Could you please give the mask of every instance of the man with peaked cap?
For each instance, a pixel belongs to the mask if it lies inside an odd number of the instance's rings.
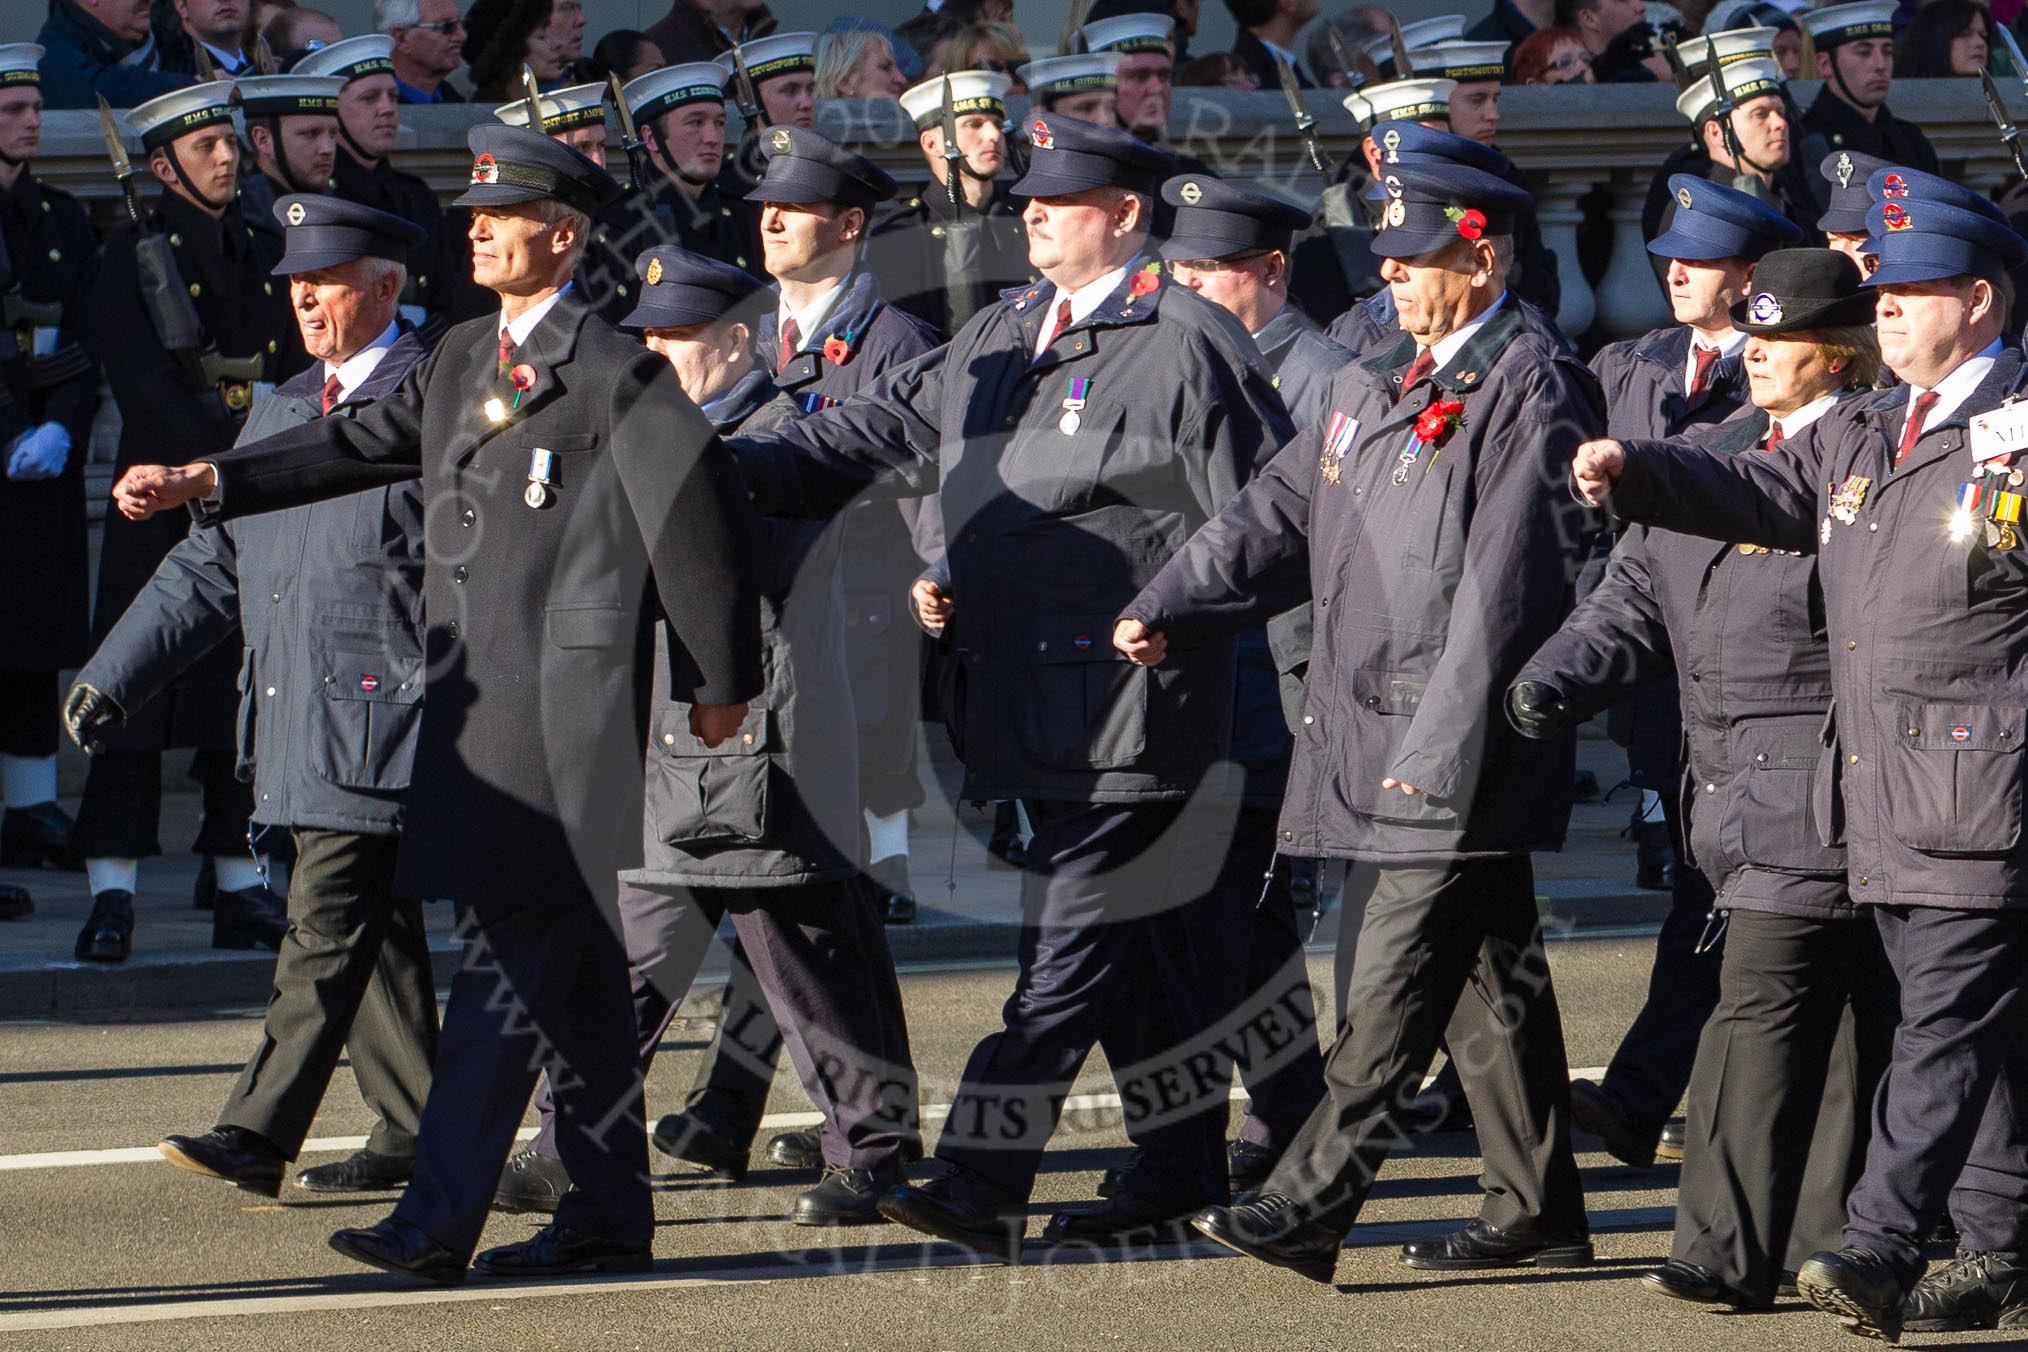
[[[343,1051],[376,1122],[365,1147],[347,1160],[303,1171],[299,1185],[324,1192],[398,1187],[407,1180],[436,1043],[437,1011],[421,903],[392,891],[395,857],[423,697],[422,496],[413,484],[396,484],[277,513],[194,527],[168,554],[80,672],[70,702],[81,736],[113,710],[131,716],[216,645],[245,643],[237,760],[253,773],[255,830],[293,836],[288,935],[280,949],[261,1042],[209,1133],[169,1137],[160,1148],[173,1164],[265,1196],[278,1196],[285,1168],[301,1151]],[[326,417],[348,417],[397,386],[426,350],[396,319],[403,263],[421,230],[412,223],[331,196],[287,194],[274,205],[288,248],[273,272],[287,281],[296,319],[314,363],[259,404],[238,437],[242,444]]]
[[[1722,967],[1689,1082],[1689,1121],[1672,1259],[1643,1280],[1656,1293],[1697,1303],[1767,1308],[1786,1270],[1836,1237],[1844,1223],[1844,1191],[1864,1156],[1869,1106],[1893,1036],[1896,986],[1872,922],[1849,898],[1843,847],[1822,842],[1810,809],[1810,783],[1832,694],[1822,597],[1813,556],[1633,526],[1622,536],[1602,581],[1522,670],[1507,695],[1510,717],[1527,736],[1547,736],[1681,672],[1681,739],[1688,753],[1671,797],[1683,805],[1689,850],[1680,873],[1708,879],[1701,896],[1724,916]],[[1722,423],[1688,429],[1685,439],[1736,456],[1773,455],[1843,401],[1870,394],[1879,363],[1871,332],[1873,304],[1851,259],[1830,250],[1786,249],[1767,254],[1729,313],[1746,339],[1752,401]],[[1666,925],[1645,1023],[1655,1014],[1668,963],[1706,964],[1684,941],[1669,955],[1673,915]],[[1652,1148],[1652,1124],[1637,1144]]]
[[[0,816],[0,866],[76,869],[71,819],[57,803],[56,724],[49,716],[59,699],[58,674],[86,654],[90,588],[84,478],[99,375],[84,338],[98,257],[88,213],[74,197],[45,183],[34,172],[44,121],[37,46],[31,44],[0,45],[0,574],[11,580],[0,599]],[[27,891],[0,887],[0,917],[15,918],[31,909]]]
[[[667,244],[744,269],[758,280],[763,277],[756,210],[726,186],[733,180],[725,175],[725,70],[717,63],[699,62],[660,68],[629,82],[623,91],[652,173],[649,181],[619,205],[629,215],[608,231],[613,247],[622,253]]]
[[[1900,165],[1874,169],[1867,179],[1868,194],[1875,202],[1914,196],[2006,220],[2020,233],[2024,217],[2009,214],[1992,199],[1952,179]],[[2019,302],[2010,302],[2005,331],[2008,342],[2017,345],[2024,319],[2028,318]],[[2028,261],[2009,269],[2007,278],[2015,298],[2028,293]]]
[[[595,219],[576,283],[584,300],[609,322],[617,323],[633,308],[634,260],[629,227],[638,218],[624,197],[605,207]],[[608,128],[606,122],[605,83],[591,83],[561,88],[539,96],[542,132],[607,169]],[[529,119],[528,101],[524,98],[495,106],[493,115],[505,125],[527,127]]]
[[[138,256],[143,227],[125,224],[109,239],[96,281],[91,331],[122,421],[116,468],[123,470],[171,444],[203,453],[229,448],[255,402],[280,377],[283,346],[297,344],[285,289],[269,276],[273,262],[244,219],[235,190],[241,152],[232,121],[233,84],[220,81],[161,96],[126,115],[162,188],[144,233],[166,237],[175,272],[163,294],[151,292]],[[79,961],[120,962],[131,953],[137,861],[162,852],[158,837],[163,752],[195,747],[192,771],[203,792],[203,811],[195,851],[211,859],[218,886],[213,945],[228,948],[276,947],[287,927],[279,899],[268,891],[246,841],[252,795],[233,770],[235,685],[244,678],[239,642],[226,642],[193,666],[134,718],[96,738],[72,845],[85,862],[94,905],[73,949]],[[93,615],[93,639],[102,640],[188,528],[179,514],[145,522],[110,516],[105,525]],[[191,342],[174,351],[166,341]],[[186,323],[193,337],[176,336]]]
[[[1825,234],[1827,246],[1851,257],[1863,275],[1868,275],[1877,263],[1877,256],[1871,251],[1866,219],[1873,200],[1866,186],[1873,173],[1888,166],[1886,161],[1856,152],[1838,150],[1827,155],[1819,162],[1819,173],[1826,186],[1826,206],[1816,222],[1816,228]]]
[[[1679,444],[1594,442],[1579,448],[1574,469],[1578,491],[1630,520],[1727,541],[1816,553],[1831,663],[1832,719],[1821,734],[1812,812],[1823,842],[1845,844],[1850,897],[1870,910],[1902,989],[1892,1059],[1875,1100],[1865,1168],[1849,1197],[1843,1248],[1816,1254],[1798,1268],[1798,1291],[1854,1331],[1896,1340],[1904,1327],[1961,1327],[2019,1317],[2020,1254],[2028,1249],[2028,1195],[2015,1099],[2028,1079],[2023,996],[2028,993],[2028,841],[2021,828],[2028,690],[2022,679],[2028,568],[2021,546],[2019,471],[2024,442],[2013,408],[2025,381],[2020,354],[2004,346],[2005,272],[2028,258],[2028,246],[1994,209],[1946,204],[1911,193],[1879,201],[1868,215],[1881,264],[1870,278],[1882,358],[1905,383],[1837,406],[1771,455],[1736,457]],[[1922,1283],[1922,1243],[1947,1209],[1962,1235],[1959,1257]]]
[[[470,285],[469,252],[446,226],[444,213],[433,190],[420,178],[395,168],[390,157],[400,130],[400,105],[391,56],[394,38],[377,34],[347,39],[313,51],[293,66],[292,74],[337,77],[344,81],[339,98],[339,141],[333,167],[332,190],[342,197],[422,225],[425,234],[407,259],[407,289],[402,297],[403,317],[432,337],[486,302]]]
[[[1919,126],[1895,118],[1885,104],[1892,87],[1896,6],[1892,0],[1853,0],[1803,12],[1797,19],[1813,40],[1817,68],[1810,73],[1825,82],[1801,118],[1798,158],[1806,165],[1819,163],[1827,154],[1840,150],[1857,151],[1931,174],[1941,173],[1935,150]],[[1819,206],[1828,200],[1819,182]]]
[[[767,173],[747,198],[761,206],[763,257],[778,294],[775,310],[759,319],[755,342],[778,387],[807,414],[842,403],[898,366],[937,346],[940,337],[923,322],[884,300],[879,278],[866,266],[865,243],[877,204],[893,199],[898,185],[870,160],[811,131],[776,127],[766,135]],[[916,905],[908,870],[908,813],[924,801],[917,765],[923,637],[895,612],[923,566],[910,535],[918,512],[883,500],[856,503],[843,513],[842,579],[847,619],[845,632],[858,724],[859,795],[865,812],[867,886],[877,911],[896,924],[913,920]]]
[[[1706,177],[1712,182],[1749,190],[1802,229],[1804,243],[1821,244],[1813,224],[1821,209],[1799,161],[1792,156],[1793,138],[1786,87],[1773,56],[1753,56],[1721,64],[1727,93],[1734,107],[1728,121],[1738,142],[1741,160],[1735,164],[1730,142],[1717,116],[1721,102],[1710,73],[1697,78],[1676,98],[1677,109],[1692,125],[1695,142],[1669,155],[1651,183],[1640,221],[1643,238],[1651,241],[1668,229],[1679,199],[1670,183],[1676,174]],[[1659,279],[1667,286],[1664,258],[1650,254]]]
[[[1471,168],[1503,178],[1512,186],[1522,188],[1522,174],[1499,149],[1451,134],[1426,122],[1391,120],[1374,125],[1364,144],[1375,182],[1365,192],[1361,208],[1371,214],[1385,211],[1387,199],[1384,178],[1397,165],[1448,164]],[[1543,245],[1531,198],[1529,205],[1521,210],[1514,222],[1515,257],[1508,271],[1508,287],[1523,325],[1565,350],[1573,350],[1544,301],[1552,302],[1560,292],[1554,257]],[[1400,330],[1392,290],[1384,286],[1330,319],[1326,334],[1356,356],[1396,341]]]
[[[1011,77],[997,72],[960,71],[919,84],[901,94],[901,104],[918,128],[918,143],[931,177],[923,186],[906,189],[876,223],[870,250],[871,265],[893,303],[919,318],[945,339],[1010,286],[1026,284],[1033,276],[1020,223],[1021,206],[997,177],[1006,165],[1005,98]],[[952,203],[943,127],[944,79],[948,78],[958,149],[958,202]]]
[[[683,735],[708,749],[738,735],[762,680],[752,515],[735,466],[665,360],[602,322],[568,287],[590,220],[619,186],[586,158],[533,130],[485,124],[471,128],[472,183],[457,203],[471,208],[475,280],[501,296],[500,311],[456,327],[396,388],[353,418],[325,418],[191,465],[134,469],[115,488],[121,512],[141,516],[199,498],[226,520],[419,478],[431,537],[424,582],[429,680],[393,889],[399,895],[453,900],[468,957],[453,978],[411,1182],[388,1220],[332,1235],[333,1248],[363,1263],[446,1286],[462,1283],[538,1069],[550,1069],[560,1111],[559,1147],[574,1184],[549,1227],[480,1256],[481,1269],[505,1277],[648,1268],[653,1224],[632,1012],[614,898],[618,871],[639,861],[646,694],[642,658],[657,603],[670,625],[670,693],[696,702]]]
[[[819,522],[778,519],[761,523],[764,640],[769,685],[748,717],[767,731],[742,755],[705,754],[670,731],[687,727],[688,706],[659,690],[651,724],[644,864],[624,877],[618,904],[628,953],[644,1074],[722,919],[731,913],[736,934],[718,1031],[681,1112],[658,1121],[651,1140],[665,1153],[733,1180],[744,1175],[784,1038],[805,1089],[825,1113],[824,1179],[795,1203],[790,1219],[805,1226],[878,1222],[877,1196],[901,1179],[902,1150],[921,1152],[915,1124],[916,1093],[894,969],[880,917],[855,887],[859,800],[838,551],[844,534]],[[642,255],[640,304],[626,322],[674,366],[689,393],[722,432],[763,430],[799,415],[800,405],[776,394],[753,345],[753,326],[769,295],[740,269],[664,246]],[[546,1089],[537,1097],[543,1127],[525,1155],[556,1159],[554,1111]]]
[[[242,210],[249,224],[279,259],[284,248],[284,221],[274,213],[274,202],[286,194],[322,194],[330,190],[339,133],[338,112],[343,79],[291,74],[250,76],[237,81],[248,142],[254,151],[258,173],[243,176],[240,185]]]
[[[1370,895],[1347,898],[1347,911],[1365,907],[1338,1037],[1325,1062],[1326,1095],[1253,1199],[1205,1209],[1192,1225],[1227,1246],[1325,1283],[1441,1040],[1454,1051],[1485,1159],[1482,1214],[1456,1233],[1411,1241],[1402,1252],[1408,1266],[1436,1270],[1588,1265],[1593,1253],[1567,1127],[1568,1075],[1556,999],[1543,955],[1529,852],[1559,845],[1567,822],[1575,742],[1527,743],[1497,718],[1498,693],[1566,612],[1589,525],[1553,472],[1562,447],[1602,423],[1597,385],[1572,355],[1523,328],[1504,286],[1514,218],[1529,198],[1499,177],[1456,165],[1397,166],[1376,241],[1405,331],[1391,349],[1341,368],[1331,388],[1328,417],[1307,427],[1123,610],[1113,642],[1130,660],[1150,666],[1188,658],[1225,634],[1312,596],[1317,632],[1278,842],[1284,853],[1364,861]]]
[[[1186,935],[1231,898],[1208,891],[1230,829],[1231,796],[1204,777],[1228,753],[1234,654],[1224,643],[1156,679],[1107,656],[1106,637],[1117,609],[1290,431],[1253,344],[1229,314],[1168,281],[1144,253],[1149,205],[1173,162],[1129,133],[1048,112],[1027,120],[1035,158],[1014,191],[1026,197],[1030,258],[1045,279],[978,314],[946,347],[898,369],[855,399],[736,446],[760,507],[819,512],[882,478],[877,467],[901,451],[940,457],[941,491],[921,522],[930,568],[914,587],[917,617],[947,651],[945,709],[966,770],[964,798],[1022,800],[1033,826],[1016,992],[1004,1026],[974,1048],[937,1147],[942,1174],[886,1196],[883,1216],[980,1252],[1006,1258],[1018,1249],[1026,1202],[1070,1084],[1102,1032],[1123,1027],[1147,1052],[1142,1075],[1170,1075],[1168,1057],[1219,1056],[1190,973]],[[1116,1076],[1140,1104],[1145,1158],[1132,1190],[1076,1222],[1085,1240],[1162,1226],[1224,1191],[1229,1078],[1157,1105],[1154,1085],[1117,1060]]]
[[[765,160],[759,139],[770,127],[813,128],[816,32],[777,33],[745,43],[714,58],[726,78],[725,87],[744,112],[749,96],[758,105],[747,119],[741,142],[723,172],[723,187],[733,198],[744,197],[765,171]]]
[[[1681,823],[1674,794],[1681,776],[1679,694],[1673,679],[1664,679],[1635,694],[1628,710],[1628,778],[1638,792],[1632,829],[1636,842],[1637,886],[1672,892],[1672,907],[1662,926],[1645,1003],[1619,1045],[1602,1081],[1577,1080],[1572,1086],[1573,1118],[1580,1130],[1601,1136],[1609,1153],[1638,1168],[1652,1166],[1661,1135],[1689,1082],[1699,1034],[1718,996],[1719,945],[1706,932],[1714,881],[1683,860]],[[1731,323],[1732,308],[1748,294],[1758,259],[1772,251],[1799,242],[1803,233],[1793,222],[1753,197],[1685,173],[1669,180],[1676,204],[1669,229],[1647,245],[1651,256],[1666,261],[1665,281],[1673,323],[1602,348],[1591,363],[1607,396],[1607,434],[1628,439],[1681,436],[1724,421],[1749,401],[1743,354],[1748,334]]]
[[[1054,113],[1109,127],[1120,126],[1117,103],[1117,74],[1124,57],[1114,51],[1043,58],[1023,64],[1016,73],[1028,90],[1036,112]]]
[[[1336,179],[1324,188],[1317,231],[1299,243],[1294,268],[1302,283],[1290,293],[1293,301],[1316,323],[1330,325],[1362,299],[1385,291],[1370,244],[1375,228],[1374,211],[1385,207],[1370,196],[1377,181],[1382,150],[1373,135],[1381,122],[1396,121],[1441,129],[1448,127],[1448,101],[1455,84],[1447,79],[1400,79],[1347,93],[1341,103],[1354,118],[1361,135],[1356,151],[1338,167]]]

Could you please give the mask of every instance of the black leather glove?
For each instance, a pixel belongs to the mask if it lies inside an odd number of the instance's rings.
[[[91,685],[80,682],[72,687],[65,699],[62,712],[64,726],[72,741],[88,756],[101,749],[101,740],[97,735],[101,730],[117,726],[124,721],[125,712],[116,701]]]
[[[1507,700],[1510,722],[1526,737],[1538,740],[1549,739],[1569,722],[1570,710],[1562,691],[1546,683],[1532,680],[1520,680],[1510,687]]]

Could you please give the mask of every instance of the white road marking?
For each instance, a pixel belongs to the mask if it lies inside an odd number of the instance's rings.
[[[150,1146],[0,1155],[0,1172],[8,1171],[154,1163],[168,1163],[155,1147]],[[822,1116],[814,1111],[775,1113],[761,1119],[762,1130],[793,1130],[821,1125]],[[302,1153],[351,1152],[366,1146],[366,1135],[306,1139]],[[1067,1097],[1064,1111],[1087,1111],[1122,1108],[1117,1093],[1102,1092]],[[949,1103],[923,1107],[921,1117],[926,1120],[940,1120],[949,1115]],[[1604,1067],[1573,1068],[1572,1077],[1596,1080],[1605,1074]],[[532,1138],[536,1130],[524,1127],[517,1134],[518,1141]],[[1245,1101],[1245,1091],[1236,1087],[1229,1097],[1236,1102]]]

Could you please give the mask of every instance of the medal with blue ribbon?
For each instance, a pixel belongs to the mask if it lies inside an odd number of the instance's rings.
[[[1090,380],[1082,377],[1069,377],[1067,392],[1062,402],[1063,413],[1059,421],[1059,430],[1066,435],[1076,434],[1081,424],[1080,412],[1087,402]]]
[[[1953,542],[1965,542],[1978,532],[1988,547],[2009,550],[2018,548],[2021,542],[2018,529],[2023,517],[2024,495],[2006,490],[1994,484],[1967,482],[1961,485],[1948,534]]]
[[[1358,422],[1342,411],[1334,410],[1327,424],[1323,452],[1319,465],[1320,475],[1327,484],[1339,484],[1342,474],[1342,462],[1357,434]]]

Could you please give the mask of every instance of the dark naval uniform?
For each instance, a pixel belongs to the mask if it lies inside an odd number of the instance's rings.
[[[162,193],[149,230],[167,236],[183,283],[214,354],[174,354],[154,340],[135,249],[139,231],[130,222],[107,242],[97,284],[92,335],[123,421],[115,471],[161,459],[166,447],[193,458],[229,448],[245,420],[259,383],[277,381],[283,340],[295,332],[284,287],[268,274],[274,258],[259,245],[235,203],[216,219],[173,191]],[[195,850],[208,855],[244,855],[251,794],[233,773],[236,691],[243,689],[242,645],[227,639],[118,728],[104,734],[105,749],[91,759],[74,843],[85,857],[138,858],[159,854],[160,752],[176,747],[199,747],[196,772],[205,790],[205,808]],[[105,524],[94,613],[94,637],[102,640],[188,528],[188,517],[168,513],[137,523],[113,512]]]
[[[995,302],[1003,291],[1032,282],[1036,274],[1028,263],[1026,236],[1022,221],[1023,203],[998,183],[982,211],[962,201],[954,208],[945,189],[934,181],[905,191],[881,215],[868,246],[868,262],[890,303],[923,321],[938,335],[946,338],[963,325],[952,317],[964,319]]]
[[[257,1133],[289,1160],[298,1156],[343,1050],[375,1119],[367,1149],[398,1161],[412,1156],[435,1053],[438,1011],[420,902],[389,891],[424,697],[422,496],[415,484],[398,484],[279,512],[194,528],[177,544],[77,677],[132,712],[210,649],[245,635],[237,757],[254,784],[254,822],[294,833],[298,845],[289,893],[290,932],[279,957],[262,1040],[220,1114],[219,1124]],[[412,332],[390,345],[368,378],[325,413],[322,363],[287,382],[257,407],[240,436],[242,445],[326,417],[347,417],[398,386],[426,349]]]
[[[88,304],[100,263],[89,218],[75,198],[42,182],[24,165],[11,190],[0,194],[0,449],[39,426],[55,423],[68,436],[70,449],[61,472],[47,479],[9,479],[0,465],[0,575],[9,579],[0,602],[0,754],[51,757],[57,752],[58,672],[79,663],[87,653],[89,590],[84,475],[97,399],[97,373],[87,343]]]
[[[1734,171],[1714,164],[1700,143],[1682,147],[1668,156],[1651,181],[1641,214],[1641,230],[1644,240],[1652,241],[1670,227],[1677,204],[1668,182],[1673,175],[1690,174],[1729,188]],[[1823,247],[1824,236],[1815,223],[1822,212],[1813,180],[1818,177],[1804,166],[1817,163],[1793,154],[1789,162],[1774,174],[1766,188],[1768,204],[1801,230],[1803,247]],[[1651,254],[1651,263],[1660,279],[1666,275],[1667,258]]]
[[[1919,126],[1896,118],[1883,103],[1870,121],[1825,83],[1802,116],[1799,129],[1799,144],[1791,162],[1814,167],[1839,150],[1851,151],[1934,175],[1942,173],[1937,154]],[[1818,208],[1828,209],[1830,183],[1820,175],[1807,175],[1806,180],[1815,190]]]
[[[1810,816],[1810,788],[1832,695],[1822,598],[1813,557],[1633,526],[1621,539],[1603,579],[1516,678],[1544,683],[1565,694],[1573,721],[1588,718],[1671,673],[1681,674],[1685,759],[1679,786],[1688,850],[1681,870],[1717,884],[1713,908],[1729,917],[1714,1001],[1685,1022],[1704,1030],[1689,1085],[1690,1118],[1673,1256],[1714,1274],[1749,1305],[1772,1301],[1783,1269],[1839,1240],[1845,1191],[1863,1159],[1868,1113],[1896,1018],[1895,983],[1873,927],[1847,897],[1844,847],[1823,843]],[[1748,406],[1723,423],[1691,434],[1697,445],[1735,455],[1762,455],[1770,426],[1766,412]],[[1689,949],[1657,956],[1655,988],[1670,962],[1709,962]],[[1856,1040],[1833,1051],[1848,1009]]]
[[[355,156],[348,142],[341,136],[333,166],[332,191],[349,200],[422,225],[425,238],[411,249],[406,261],[407,277],[401,300],[405,319],[432,335],[487,304],[484,296],[471,283],[469,244],[463,232],[447,226],[445,213],[434,191],[419,177],[394,168],[390,158],[369,168]]]

